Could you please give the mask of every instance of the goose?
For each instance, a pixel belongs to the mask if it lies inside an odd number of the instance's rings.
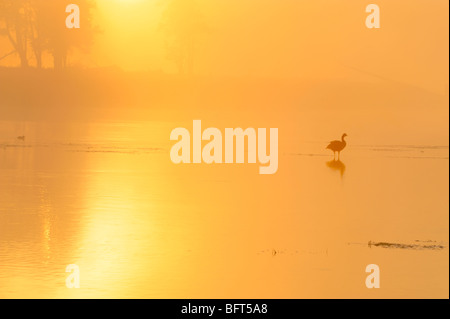
[[[346,146],[346,142],[344,138],[348,135],[345,132],[342,136],[342,140],[341,141],[337,140],[331,141],[327,147],[325,148],[331,150],[334,152],[334,156],[335,158],[335,153],[338,152],[338,161],[339,159],[340,153]]]

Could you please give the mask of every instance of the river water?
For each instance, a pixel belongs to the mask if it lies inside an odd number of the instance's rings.
[[[81,123],[59,123],[2,121],[0,131],[0,298],[327,298],[403,298],[430,297],[448,298],[449,284],[449,199],[449,146],[431,145],[358,145],[349,143],[338,163],[321,141],[298,141],[290,148],[280,141],[278,173],[271,175],[259,175],[257,164],[174,165],[170,160],[170,132],[178,123],[132,121],[128,122],[112,121]],[[366,289],[367,264],[377,264],[380,269],[380,289]],[[80,289],[66,288],[66,266],[75,263],[80,269]],[[16,139],[24,134],[25,140]]]

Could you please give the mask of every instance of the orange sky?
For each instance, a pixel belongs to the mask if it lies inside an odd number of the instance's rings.
[[[357,0],[336,1],[332,0],[285,0],[281,1],[265,0],[254,1],[246,0],[196,0],[204,17],[208,29],[198,42],[195,52],[194,70],[195,74],[282,77],[329,78],[342,78],[352,80],[361,80],[380,77],[421,87],[439,94],[448,94],[448,0],[401,0],[395,1],[381,0],[375,1],[381,7],[381,30],[369,30],[364,26],[366,1]],[[177,72],[174,64],[166,59],[164,35],[160,28],[161,16],[169,0],[97,0],[96,21],[102,31],[97,37],[90,56],[72,58],[72,64],[88,64],[94,66],[116,65],[128,70],[162,70],[166,72]],[[8,44],[2,38],[0,54],[8,50]],[[2,65],[15,63],[12,57],[2,61]]]
[[[321,78],[336,77],[363,78],[374,75],[423,87],[438,93],[446,93],[448,84],[448,0],[431,0],[376,1],[381,9],[381,30],[370,30],[365,27],[365,2],[360,0],[334,1],[327,0],[303,1],[293,0],[273,1],[269,0],[253,1],[223,0],[211,1],[197,0],[208,27],[208,32],[198,44],[195,62],[195,73],[212,74],[253,75],[291,77],[310,77]],[[174,70],[173,65],[165,59],[163,34],[159,29],[159,22],[166,0],[98,0],[103,32],[97,46],[97,64],[112,63],[127,69],[162,69],[169,72]]]

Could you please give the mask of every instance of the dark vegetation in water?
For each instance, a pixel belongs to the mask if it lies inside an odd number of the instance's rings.
[[[403,249],[424,250],[424,249],[431,250],[441,250],[445,248],[445,246],[436,243],[436,241],[429,240],[425,241],[416,240],[413,244],[392,243],[386,242],[375,242],[369,241],[368,244],[369,248],[376,247],[386,248],[399,249]]]

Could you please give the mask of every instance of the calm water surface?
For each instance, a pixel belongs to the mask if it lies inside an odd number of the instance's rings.
[[[342,154],[342,162],[332,162],[332,156],[324,148],[327,143],[302,141],[287,149],[280,141],[279,171],[273,176],[259,175],[257,165],[175,165],[171,163],[169,135],[175,124],[150,122],[71,124],[2,122],[0,130],[0,297],[79,298],[270,298],[339,297],[377,298],[430,297],[448,298],[449,151],[446,145],[350,145]],[[365,266],[372,263],[379,264],[381,272],[381,289],[365,288]],[[67,264],[76,264],[80,267],[81,289],[68,289],[65,285]],[[27,136],[24,142],[19,140],[9,132]],[[369,241],[386,245],[368,245]]]

